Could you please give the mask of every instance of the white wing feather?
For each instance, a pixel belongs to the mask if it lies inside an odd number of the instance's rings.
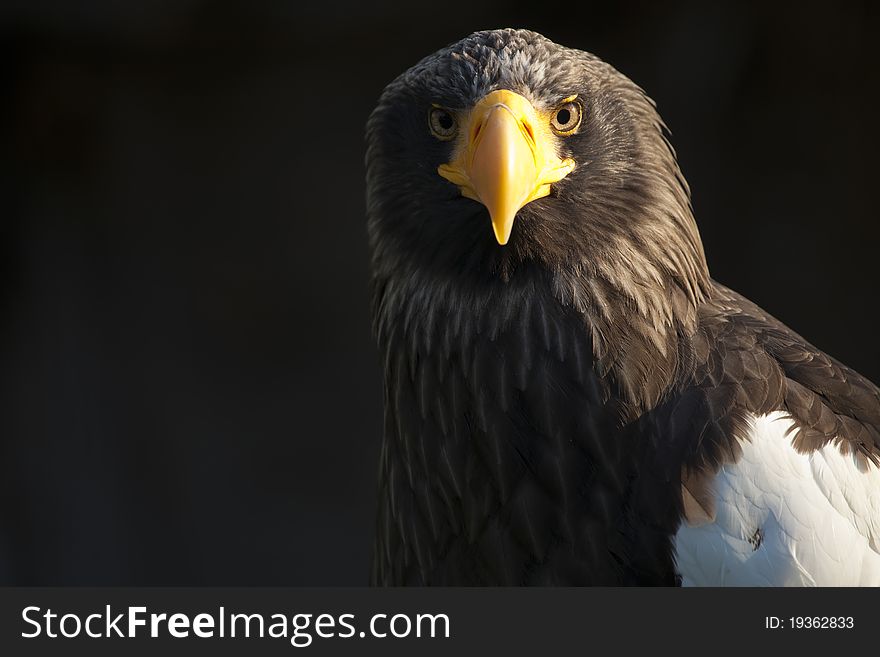
[[[781,412],[751,418],[748,438],[742,442],[743,452],[740,461],[722,468],[713,482],[716,499],[716,521],[698,526],[682,525],[675,538],[677,562],[684,586],[880,586],[880,469],[841,452],[833,443],[806,455],[798,453],[792,446],[791,435],[785,435],[793,423]]]

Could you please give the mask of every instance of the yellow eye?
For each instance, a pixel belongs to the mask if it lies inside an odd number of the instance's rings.
[[[444,140],[450,140],[456,135],[458,127],[455,118],[451,112],[443,108],[433,107],[429,114],[429,125],[432,133],[437,139]]]
[[[582,116],[582,107],[577,101],[568,101],[559,106],[553,113],[551,117],[551,126],[555,133],[562,136],[566,136],[574,133],[580,125]]]

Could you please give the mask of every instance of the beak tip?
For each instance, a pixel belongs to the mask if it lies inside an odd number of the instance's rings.
[[[498,226],[493,221],[493,231],[497,242],[500,246],[504,246],[508,243],[512,229],[512,223],[507,226]]]

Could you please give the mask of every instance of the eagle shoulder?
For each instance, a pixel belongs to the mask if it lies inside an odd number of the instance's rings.
[[[734,434],[743,435],[735,429],[744,422],[747,414],[762,415],[777,411],[785,411],[794,421],[792,435],[795,448],[807,454],[831,442],[844,453],[854,453],[857,459],[880,466],[880,389],[861,375],[826,354],[756,305],[735,292],[715,283],[715,296],[699,308],[699,326],[694,342],[695,366],[689,384],[705,396],[709,413],[707,421],[726,425],[729,440]]]
[[[668,405],[669,430],[682,456],[682,506],[684,521],[675,540],[679,564],[684,583],[755,585],[759,584],[880,585],[880,392],[871,382],[821,351],[742,296],[717,284],[715,296],[701,307],[693,348],[694,366],[688,381]]]

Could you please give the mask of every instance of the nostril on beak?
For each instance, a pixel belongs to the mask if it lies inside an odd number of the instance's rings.
[[[484,121],[478,121],[475,127],[473,134],[471,138],[471,143],[475,143],[479,136],[481,132],[483,127]]]
[[[534,146],[536,142],[535,137],[532,126],[530,122],[526,120],[522,120],[521,123],[528,137],[531,146]]]

